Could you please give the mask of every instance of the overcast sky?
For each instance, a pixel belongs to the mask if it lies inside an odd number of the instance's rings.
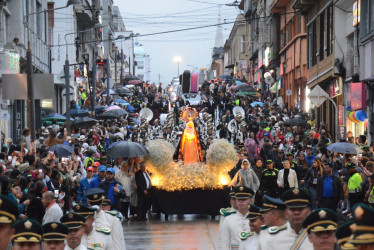
[[[218,4],[220,4],[221,14],[221,21],[231,22],[235,21],[237,14],[241,13],[237,7],[222,5],[233,3],[234,0],[140,0],[133,1],[124,0],[114,0],[114,5],[118,5],[126,27],[126,29],[142,35],[167,31],[217,24],[219,9]],[[177,65],[173,59],[176,55],[182,58],[180,65],[180,73],[187,69],[192,71],[193,67],[200,68],[208,68],[211,62],[211,55],[215,40],[216,32],[217,27],[208,27],[210,28],[195,29],[187,31],[175,32],[164,34],[140,37],[134,40],[142,44],[146,52],[151,58],[151,82],[158,82],[160,73],[161,82],[169,84],[172,78],[177,76]],[[223,25],[223,40],[225,41],[229,34],[233,24]]]

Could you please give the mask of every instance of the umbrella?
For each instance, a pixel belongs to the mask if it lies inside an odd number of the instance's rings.
[[[117,93],[112,89],[109,89],[109,95],[113,95]],[[106,96],[107,95],[107,91],[105,90],[101,92],[100,95],[102,96]]]
[[[108,148],[107,152],[107,156],[115,158],[120,157],[133,157],[144,156],[149,154],[148,150],[145,147],[138,143],[126,141],[120,141],[114,143]]]
[[[236,93],[236,96],[247,96],[256,97],[260,97],[260,94],[257,92],[240,92]]]
[[[61,121],[65,121],[66,119],[66,117],[60,114],[56,113],[54,114],[47,115],[42,118],[42,121],[50,121],[54,120]]]
[[[100,106],[96,106],[95,109],[96,114],[101,114],[99,113],[106,112],[104,111],[108,108],[107,107],[106,105],[102,105]]]
[[[240,80],[235,80],[236,85],[242,85],[243,83],[244,82],[238,81]]]
[[[130,89],[125,87],[117,89],[117,94],[120,96],[128,96],[132,95],[132,93]]]
[[[86,117],[90,115],[90,112],[86,110],[78,109],[71,109],[70,112],[71,117],[75,118],[78,117]],[[67,113],[63,114],[66,115],[66,114]]]
[[[90,128],[95,125],[96,125],[97,121],[97,120],[87,117],[83,117],[82,118],[78,118],[75,120],[73,122],[71,125],[73,128]]]
[[[121,116],[128,114],[128,112],[126,110],[122,109],[116,109],[114,110],[109,111],[99,114],[98,117],[101,118],[106,119],[115,118],[119,118]]]
[[[289,119],[283,124],[290,126],[299,125],[303,125],[307,124],[307,121],[302,119],[297,119],[298,118],[294,119]]]
[[[236,87],[236,91],[249,92],[255,92],[255,90],[252,86],[244,84],[241,85]]]
[[[122,99],[115,99],[115,101],[114,99],[112,103],[117,103],[121,105],[129,105],[129,104],[126,100]]]
[[[230,80],[233,78],[231,76],[227,75],[222,75],[217,78],[219,79],[223,79]]]
[[[110,106],[106,109],[106,112],[113,110],[117,110],[122,108],[117,105],[112,105]]]
[[[133,75],[127,75],[126,77],[125,75],[124,81],[137,80],[141,80],[139,78]]]
[[[350,143],[344,142],[338,142],[336,143],[331,144],[326,148],[330,151],[345,154],[345,153],[350,154],[359,154],[363,152],[363,151],[358,145]]]
[[[138,84],[142,83],[142,81],[140,80],[134,79],[136,80],[129,80],[128,83],[131,84],[135,85]]]
[[[57,144],[52,146],[47,150],[51,151],[55,151],[54,152],[57,158],[61,157],[67,157],[72,155],[74,151],[74,147],[62,144]]]
[[[263,107],[264,105],[264,103],[263,102],[255,101],[256,102],[252,102],[250,105],[253,107],[258,106]]]

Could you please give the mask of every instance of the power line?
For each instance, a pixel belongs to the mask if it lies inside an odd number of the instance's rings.
[[[147,36],[160,35],[178,32],[187,31],[204,28],[213,27],[221,25],[234,24],[244,24],[249,21],[254,20],[264,19],[274,16],[272,15],[268,15],[270,16],[256,17],[245,20],[239,21],[227,22],[215,24],[200,26],[188,28],[179,29],[166,31],[150,33],[146,34],[140,34],[133,37],[143,37]],[[109,39],[100,41],[93,40],[95,41],[88,41],[84,43],[102,42],[115,41],[115,39]],[[296,14],[300,12],[297,11],[293,11],[295,12],[290,12],[279,14],[278,15]],[[68,45],[73,45],[76,43],[67,43],[69,44],[52,45],[51,47],[61,46]],[[125,38],[125,40],[130,38],[128,37],[129,38]]]

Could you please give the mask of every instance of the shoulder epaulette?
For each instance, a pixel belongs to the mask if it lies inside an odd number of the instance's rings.
[[[233,212],[228,212],[222,215],[225,217],[226,217],[232,214],[236,214],[236,211],[231,211]]]
[[[246,239],[254,234],[253,232],[249,232],[243,231],[241,232],[240,232],[239,236],[241,240],[246,240]]]
[[[220,210],[220,214],[223,215],[231,210],[231,208],[229,207],[227,208],[221,208]]]
[[[109,228],[104,227],[100,228],[96,228],[96,231],[99,232],[103,233],[107,235],[110,235],[111,231],[111,229]]]
[[[266,230],[268,227],[269,226],[263,225],[260,227],[260,230]]]
[[[277,227],[279,226],[273,226],[268,229],[268,232],[271,234],[275,234],[287,228],[287,224],[284,224],[284,225]]]

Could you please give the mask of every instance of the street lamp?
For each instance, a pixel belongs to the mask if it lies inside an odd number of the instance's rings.
[[[179,78],[179,66],[182,59],[180,56],[175,56],[174,58],[174,62],[178,63],[177,64],[177,75]]]
[[[26,14],[24,17],[24,24],[27,29],[27,51],[26,55],[27,65],[27,92],[28,114],[28,126],[31,132],[30,137],[31,145],[35,139],[35,121],[34,117],[35,113],[35,105],[33,85],[33,81],[32,77],[33,73],[32,58],[32,54],[30,40],[30,29],[28,21],[28,17],[30,16],[57,10],[66,8],[71,5],[79,4],[82,1],[78,0],[68,0],[66,6],[59,7],[54,9],[47,9],[42,11]]]

